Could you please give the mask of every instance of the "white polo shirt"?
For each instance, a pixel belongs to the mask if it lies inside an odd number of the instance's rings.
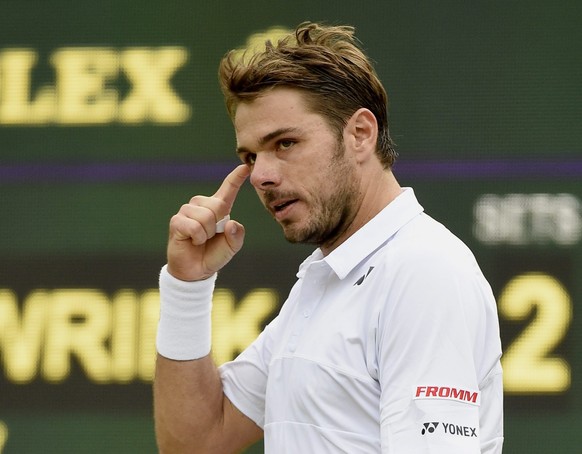
[[[409,187],[372,220],[326,257],[317,249],[300,267],[297,280],[279,314],[238,358],[220,367],[225,393],[235,406],[264,429],[266,453],[332,453],[449,454],[500,453],[503,441],[501,349],[495,300],[470,250],[443,226],[424,213]]]

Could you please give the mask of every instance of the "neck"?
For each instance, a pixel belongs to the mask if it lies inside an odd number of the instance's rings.
[[[326,256],[339,246],[380,212],[400,194],[402,189],[390,169],[379,171],[376,175],[371,175],[361,179],[360,189],[359,193],[361,194],[357,208],[356,214],[352,221],[342,234],[331,241],[320,245],[321,252]]]

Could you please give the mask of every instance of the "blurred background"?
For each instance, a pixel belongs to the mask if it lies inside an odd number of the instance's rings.
[[[498,299],[504,352],[506,453],[578,453],[582,423],[582,329],[579,313],[582,303],[582,107],[581,8],[578,2],[548,1],[413,2],[405,1],[266,1],[40,0],[0,0],[0,453],[154,453],[151,388],[155,354],[154,342],[158,312],[157,275],[164,262],[168,220],[181,204],[197,193],[211,194],[236,163],[234,135],[223,105],[216,77],[218,61],[226,51],[291,28],[305,20],[354,25],[389,94],[391,131],[401,154],[394,171],[403,186],[413,186],[426,211],[463,239],[473,249]],[[214,302],[214,355],[219,363],[230,359],[252,341],[277,311],[294,281],[296,269],[311,248],[288,245],[247,184],[238,199],[232,214],[248,228],[245,248],[220,275]],[[262,453],[261,443],[248,451]]]

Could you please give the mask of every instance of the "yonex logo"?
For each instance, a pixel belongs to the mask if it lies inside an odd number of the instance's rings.
[[[448,435],[467,437],[470,438],[477,437],[477,430],[475,427],[463,426],[455,424],[448,423],[434,422],[427,422],[423,423],[423,427],[421,431],[421,435],[430,434],[437,432],[442,433]]]
[[[423,423],[423,428],[421,432],[422,435],[425,435],[427,433],[434,433],[439,424],[439,422],[430,422],[426,423]]]
[[[414,396],[414,399],[421,399],[432,398],[454,400],[478,405],[480,404],[478,391],[471,391],[453,387],[439,386],[417,386]]]
[[[370,266],[366,274],[365,274],[358,279],[354,284],[354,286],[358,286],[362,284],[367,277],[374,268],[373,266]]]

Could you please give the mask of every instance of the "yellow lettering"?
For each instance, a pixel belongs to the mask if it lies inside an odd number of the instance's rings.
[[[40,290],[25,301],[21,318],[15,294],[8,290],[0,290],[0,348],[7,378],[16,383],[25,383],[31,381],[37,374],[43,334],[44,320],[46,312],[46,293]]]
[[[125,100],[120,104],[119,117],[122,122],[131,123],[136,123],[149,120],[158,123],[182,123],[190,117],[190,108],[177,95],[172,88],[170,80],[176,71],[187,61],[188,55],[184,48],[176,47],[167,47],[158,49],[136,48],[123,51],[121,55],[121,64],[132,85],[131,91]]]
[[[0,357],[8,380],[15,383],[28,383],[39,375],[48,382],[60,383],[70,376],[74,359],[89,381],[97,383],[128,383],[134,380],[151,382],[154,376],[156,353],[155,343],[159,316],[159,292],[156,288],[141,293],[128,289],[119,290],[111,299],[102,291],[95,289],[79,289],[35,290],[27,296],[20,311],[16,295],[10,290],[0,289]],[[264,321],[277,307],[279,294],[273,289],[254,289],[238,303],[232,292],[226,289],[216,289],[213,302],[213,354],[218,364],[232,359],[259,335]]]
[[[220,364],[232,359],[237,353],[242,351],[257,338],[261,331],[261,324],[270,313],[276,308],[278,301],[278,293],[272,289],[256,289],[249,293],[236,305],[235,297],[231,291],[224,289],[219,289],[214,292],[213,303],[212,325],[213,355],[216,362]]]
[[[559,393],[567,391],[571,385],[571,367],[565,359],[554,354],[553,350],[562,342],[572,321],[572,301],[566,288],[554,277],[541,273],[526,273],[515,277],[504,288],[499,299],[499,307],[500,315],[508,320],[521,321],[528,320],[533,313],[533,318],[514,341],[507,347],[502,360],[504,375],[504,392],[518,394],[543,393]]]
[[[92,124],[107,123],[115,120],[118,95],[116,91],[106,87],[108,83],[117,76],[119,63],[117,54],[113,49],[103,48],[65,48],[57,50],[50,59],[56,70],[58,103],[58,122],[72,124]]]
[[[135,378],[137,354],[137,348],[138,298],[134,291],[128,290],[122,290],[114,297],[113,304],[112,330],[111,339],[111,376],[112,380],[122,383],[126,383]]]
[[[0,454],[1,454],[8,438],[8,428],[4,422],[0,420]]]
[[[140,379],[147,382],[151,382],[154,377],[155,364],[157,351],[155,342],[160,309],[159,291],[152,289],[143,293],[140,302],[140,318],[138,361],[138,375]]]
[[[54,116],[55,108],[55,101],[54,90],[50,87],[46,87],[38,91],[35,101],[31,101],[31,72],[37,61],[37,53],[30,49],[11,49],[0,52],[0,123],[12,125],[17,124],[35,124],[48,122]]]
[[[107,382],[110,377],[110,357],[105,344],[110,334],[111,311],[109,301],[101,291],[88,289],[84,290],[58,290],[51,293],[51,309],[47,321],[47,331],[42,369],[43,376],[49,382],[59,382],[65,379],[70,373],[70,356],[74,355],[79,361],[88,378],[98,382]]]
[[[172,86],[171,79],[188,60],[188,51],[185,47],[169,46],[156,48],[131,48],[124,50],[102,47],[57,48],[49,57],[55,71],[55,83],[37,88],[35,93],[31,93],[33,74],[38,61],[38,54],[34,49],[18,48],[0,50],[0,124],[19,125],[38,125],[52,123],[68,125],[92,125],[118,122],[132,124],[150,122],[165,124],[185,123],[191,115],[191,108],[181,99]],[[130,84],[128,95],[121,101],[118,85],[124,74]]]

